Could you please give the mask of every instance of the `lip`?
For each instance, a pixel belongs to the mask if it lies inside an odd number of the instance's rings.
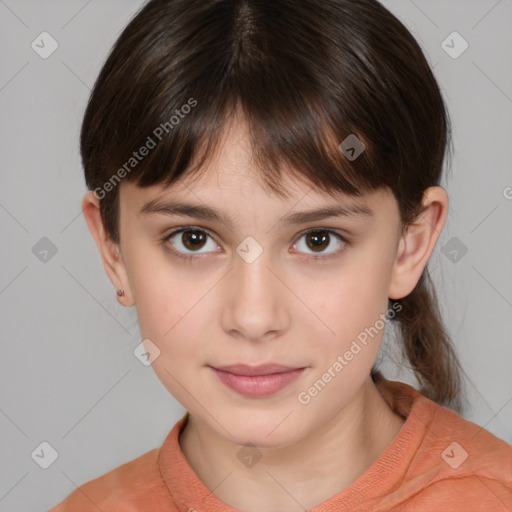
[[[292,367],[274,363],[269,363],[256,366],[245,365],[243,364],[238,364],[223,366],[212,366],[212,368],[237,375],[244,376],[260,376],[276,374],[300,369],[299,367]]]
[[[243,395],[257,397],[268,396],[277,392],[285,387],[298,378],[305,368],[290,367],[277,364],[267,364],[258,366],[238,365],[233,365],[218,367],[209,366],[211,369],[226,386]]]

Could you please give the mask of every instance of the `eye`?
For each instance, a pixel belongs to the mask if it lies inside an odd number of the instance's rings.
[[[202,229],[191,227],[184,227],[174,231],[165,237],[162,241],[166,246],[167,250],[171,251],[175,255],[187,259],[192,259],[197,254],[219,251],[219,247],[213,240],[210,234]],[[343,249],[347,242],[340,234],[333,230],[322,228],[313,228],[303,233],[297,242],[292,246],[300,252],[305,252],[313,256],[314,259],[325,259],[330,256],[335,255]],[[334,249],[330,251],[324,250],[330,247]],[[210,239],[210,247],[207,246]]]
[[[313,255],[320,254],[326,254],[326,257],[338,253],[346,244],[346,240],[338,233],[332,230],[321,228],[314,228],[302,234],[298,241],[294,246],[300,251],[308,252],[308,249],[312,251],[308,253]],[[334,246],[334,250],[328,251],[324,250],[330,246]],[[301,242],[303,238],[305,242]]]
[[[174,231],[165,237],[164,242],[168,242],[176,249],[170,249],[174,253],[179,256],[187,258],[194,257],[190,254],[214,251],[212,252],[217,252],[218,246],[207,232],[201,229],[191,227],[187,227]],[[208,249],[208,238],[212,242]],[[206,247],[206,251],[199,251]]]

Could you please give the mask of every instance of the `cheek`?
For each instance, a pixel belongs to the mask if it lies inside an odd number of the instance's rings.
[[[159,248],[145,249],[142,243],[137,247],[133,247],[127,259],[129,263],[128,270],[131,288],[136,306],[142,338],[148,338],[160,345],[171,336],[182,318],[186,317],[188,306],[192,299],[192,291],[182,274],[165,259],[164,251]]]
[[[215,304],[212,300],[215,294],[211,292],[216,282],[206,275],[198,276],[177,265],[171,266],[168,261],[151,261],[147,258],[136,269],[132,276],[134,281],[136,307],[142,339],[149,338],[161,351],[160,357],[155,363],[164,364],[168,369],[179,370],[180,361],[191,359],[199,360],[200,348],[204,344],[205,330],[204,326],[213,325],[212,315],[216,315]]]
[[[387,283],[389,278],[387,269],[374,266],[363,268],[361,272],[353,269],[345,274],[333,278],[323,291],[323,298],[320,302],[320,309],[334,326],[333,330],[337,331],[341,329],[358,326],[363,329],[369,322],[373,323],[386,308],[388,300],[387,291]]]
[[[388,304],[387,286],[390,270],[389,265],[384,261],[359,261],[348,265],[328,282],[326,281],[323,290],[318,289],[318,315],[329,328],[327,335],[318,336],[324,345],[321,369],[330,367],[339,355],[347,357],[341,363],[343,367],[343,373],[346,377],[356,370],[369,370],[373,364],[379,349],[381,339],[387,325],[381,317],[386,311]],[[325,328],[320,323],[315,330],[324,332]],[[320,291],[323,292],[320,300]]]
[[[165,347],[171,344],[185,332],[191,337],[191,324],[190,320],[194,314],[194,305],[198,300],[200,296],[183,289],[182,282],[176,279],[171,279],[166,282],[161,280],[147,281],[139,290],[136,305],[142,337],[152,338],[160,346]]]
[[[324,334],[325,328],[320,323],[314,328],[317,341],[315,355],[314,370],[301,396],[308,396],[318,409],[326,412],[333,410],[334,404],[346,404],[367,378],[376,359],[387,324],[381,317],[386,311],[388,301],[386,291],[386,277],[383,269],[365,267],[363,272],[352,272],[338,278],[327,289],[323,300],[319,301],[320,309],[319,317],[328,325],[331,332]]]

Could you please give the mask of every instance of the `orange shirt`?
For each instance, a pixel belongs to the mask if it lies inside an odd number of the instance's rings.
[[[396,437],[370,468],[348,487],[312,509],[308,512],[377,511],[416,512],[459,511],[512,512],[512,446],[476,424],[466,420],[456,413],[433,402],[405,383],[384,380],[377,383],[378,389],[395,412],[407,419]],[[175,512],[237,512],[210,492],[191,468],[180,449],[178,437],[188,418],[188,412],[173,427],[160,448],[156,448],[75,489],[67,498],[48,512]]]

